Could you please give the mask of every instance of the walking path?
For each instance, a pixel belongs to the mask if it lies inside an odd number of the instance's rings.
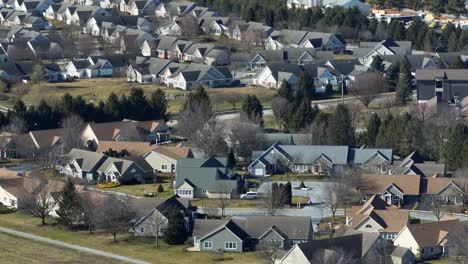
[[[6,228],[0,227],[0,232],[24,238],[33,240],[50,244],[57,246],[75,250],[82,252],[87,253],[93,254],[118,260],[134,264],[148,264],[150,263],[130,258],[125,257],[110,253],[102,251],[84,247],[71,244],[47,238],[26,233]]]

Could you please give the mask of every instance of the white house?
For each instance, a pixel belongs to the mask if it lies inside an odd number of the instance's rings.
[[[193,158],[193,154],[190,148],[186,147],[161,146],[160,146],[143,156],[148,163],[153,169],[154,171],[158,171],[167,173],[171,173],[175,172],[175,169],[177,164],[177,160],[183,158]]]

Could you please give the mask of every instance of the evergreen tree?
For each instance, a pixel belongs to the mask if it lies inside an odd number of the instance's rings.
[[[396,92],[397,100],[401,103],[405,105],[410,98],[411,94],[411,73],[410,66],[407,60],[403,59],[400,63],[399,76],[397,88]]]
[[[454,69],[463,69],[465,68],[465,64],[462,59],[461,56],[457,56],[453,63],[452,62],[451,68]]]
[[[445,4],[445,9],[447,13],[457,15],[463,13],[463,12],[465,8],[465,1],[463,0],[447,0]]]
[[[444,161],[446,165],[448,170],[455,170],[463,166],[465,157],[460,154],[463,153],[463,146],[468,136],[467,134],[466,127],[462,124],[458,124],[448,128],[445,134],[445,139],[444,143],[442,147],[442,156]]]
[[[263,122],[263,107],[261,103],[258,98],[254,95],[250,96],[251,95],[247,95],[244,99],[242,103],[242,111],[245,116],[246,117],[251,121],[257,124],[262,124]]]
[[[396,62],[391,64],[391,65],[388,69],[385,74],[385,78],[387,79],[389,85],[389,89],[390,91],[394,91],[396,90],[399,74],[400,62],[398,61]]]
[[[435,32],[431,29],[427,31],[424,36],[424,50],[430,52],[431,52],[435,50],[433,49],[438,47],[435,47],[435,41],[436,37],[435,36]]]
[[[377,137],[381,123],[380,117],[375,113],[373,113],[370,118],[367,126],[366,137],[366,143],[370,146],[375,146]]]
[[[373,60],[370,67],[371,69],[380,73],[383,73],[385,69],[385,67],[383,63],[383,59],[378,55],[377,55],[373,57]]]
[[[57,211],[58,219],[59,223],[63,224],[69,227],[73,227],[75,224],[80,223],[80,219],[82,214],[82,209],[80,203],[80,199],[79,195],[71,178],[68,178],[63,189],[61,193],[61,198],[58,203],[59,208]]]
[[[293,131],[299,131],[304,128],[313,121],[315,117],[318,112],[318,108],[312,108],[311,105],[310,101],[306,99],[304,99],[301,104],[297,107],[292,108],[290,111],[289,118],[287,118],[286,123],[287,123],[287,127]]]
[[[354,129],[352,125],[352,119],[351,114],[345,105],[339,104],[336,108],[329,122],[328,131],[328,140],[329,144],[334,145],[345,145],[350,146],[354,145]]]
[[[152,93],[148,102],[149,107],[150,111],[150,117],[153,119],[161,119],[165,121],[169,120],[169,114],[167,111],[168,102],[165,95],[164,91],[158,88],[157,90],[156,90]]]
[[[148,111],[148,103],[144,94],[144,92],[142,88],[137,87],[133,87],[130,92],[128,99],[127,117],[134,120],[144,120]]]
[[[312,100],[314,92],[315,92],[314,80],[312,76],[306,72],[305,72],[301,74],[299,79],[297,83],[297,89],[295,98],[296,102],[301,102],[305,99]]]
[[[171,208],[166,211],[165,215],[167,215],[168,220],[168,224],[166,229],[164,233],[164,238],[165,242],[171,245],[183,244],[187,240],[188,234],[185,227],[185,222],[183,217],[179,210],[175,208]]]
[[[159,183],[157,190],[158,193],[160,193],[164,192],[164,188],[161,183],[160,185]]]
[[[458,40],[456,32],[452,32],[449,38],[448,37],[447,50],[449,52],[453,52],[457,51],[458,47]]]
[[[184,105],[184,109],[186,109],[192,105],[194,105],[203,106],[211,111],[212,109],[210,98],[204,87],[200,86],[197,86],[194,91],[190,93],[188,99],[185,103]]]
[[[105,102],[106,107],[106,111],[109,115],[110,119],[114,121],[117,120],[121,120],[123,116],[121,112],[120,103],[120,101],[118,97],[115,93],[112,92],[108,97],[106,103]]]
[[[292,100],[293,102],[293,97],[292,95],[293,93],[289,85],[286,80],[283,80],[281,85],[278,91],[278,95],[286,99],[291,102]]]
[[[460,34],[459,38],[457,51],[464,51],[468,50],[468,30],[463,30]]]
[[[232,148],[230,148],[227,156],[227,163],[228,167],[234,168],[236,164],[236,160],[234,152]]]
[[[30,77],[32,83],[34,84],[38,84],[44,80],[44,76],[45,72],[44,66],[40,63],[36,63],[33,67]]]

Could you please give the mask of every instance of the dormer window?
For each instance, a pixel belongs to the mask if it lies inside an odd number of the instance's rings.
[[[364,227],[367,228],[371,228],[373,227],[369,224],[368,224]]]

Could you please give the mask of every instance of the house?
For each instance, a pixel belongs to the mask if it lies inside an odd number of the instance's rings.
[[[107,182],[115,182],[119,181],[123,184],[129,184],[137,182],[140,183],[150,181],[152,181],[152,172],[151,167],[148,166],[147,163],[141,162],[136,162],[127,158],[119,158],[107,157],[103,163],[96,170],[100,178]]]
[[[244,23],[237,24],[232,31],[231,35],[230,35],[233,39],[241,41],[247,41],[252,44],[258,46],[263,45],[263,40],[267,38],[274,30],[273,28],[257,22],[242,22]]]
[[[276,246],[281,249],[287,249],[296,244],[311,241],[313,236],[313,229],[310,217],[271,216],[248,216],[243,219],[231,219],[227,220],[209,219],[200,219],[196,220],[193,228],[194,250],[216,252],[220,251],[233,252],[241,252],[257,250],[264,250],[270,247]]]
[[[279,89],[283,81],[286,81],[291,89],[295,89],[297,83],[301,74],[305,71],[304,67],[295,64],[277,63],[273,63],[265,66],[263,69],[259,70],[253,79],[253,83],[260,86],[271,88]]]
[[[462,188],[460,188],[458,184],[454,179],[441,177],[442,178],[421,178],[421,195],[426,196],[434,196],[437,198],[442,200],[446,204],[463,205],[464,201],[464,192]]]
[[[413,254],[419,256],[421,260],[436,259],[434,258],[446,257],[456,244],[456,236],[467,236],[467,227],[465,223],[461,222],[458,220],[444,220],[436,222],[413,224],[404,227],[395,239],[393,243],[397,246],[407,248],[413,252]]]
[[[158,146],[145,154],[144,157],[148,164],[152,167],[154,171],[169,173],[174,173],[177,166],[177,161],[180,159],[195,158],[190,148],[186,147],[164,146]]]
[[[184,217],[186,229],[189,233],[192,227],[195,214],[195,209],[191,204],[190,199],[181,198],[175,195],[167,199],[149,198],[136,198],[132,199],[132,206],[136,211],[137,217],[133,225],[133,232],[135,236],[144,237],[148,237],[163,236],[168,224],[170,220],[170,214],[176,211],[180,212]]]
[[[346,224],[350,230],[355,230],[365,232],[379,233],[382,238],[389,240],[393,240],[403,228],[405,228],[409,221],[409,211],[403,211],[395,207],[389,205],[378,196],[375,195],[370,198],[361,206],[353,206],[346,217]]]
[[[341,52],[345,51],[346,47],[346,42],[341,35],[333,33],[311,32],[295,30],[283,29],[284,30],[272,32],[270,36],[265,40],[265,49],[270,50],[279,50],[284,48],[293,47],[308,48],[312,48],[331,51],[336,52]]]
[[[318,175],[322,175],[326,176],[341,172],[349,165],[356,165],[367,171],[371,171],[383,174],[389,174],[389,167],[393,162],[393,155],[391,149],[355,148],[350,148],[347,146],[332,146],[310,145],[283,145],[279,143],[275,143],[265,151],[254,152],[252,155],[252,161],[248,167],[249,175],[264,177],[276,173],[282,173],[289,172],[298,173],[311,172]]]
[[[360,42],[359,49],[354,51],[354,57],[359,57],[362,64],[367,67],[371,66],[375,56],[396,55],[406,55],[411,54],[412,48],[412,43],[409,41],[395,41],[391,39],[387,39],[380,42]]]
[[[49,181],[46,185],[42,184],[41,180],[36,178],[16,177],[17,178],[0,179],[0,203],[1,203],[9,208],[16,209],[21,208],[22,204],[26,198],[29,198],[28,195],[42,191],[47,186],[50,192],[54,194],[47,198],[47,202],[53,202],[53,197],[57,198],[56,192],[60,191],[63,187],[63,182],[55,181]]]
[[[16,134],[2,133],[0,136],[4,142],[1,151],[2,157],[7,159],[14,158],[21,158],[34,157],[38,152],[43,151],[50,151],[55,147],[61,154],[61,138],[63,133],[62,129],[51,129],[49,130],[37,130],[22,134]]]
[[[288,8],[293,8],[308,9],[314,7],[322,7],[323,5],[323,0],[288,0],[287,3]]]
[[[99,146],[100,141],[144,141],[156,143],[168,142],[170,138],[168,132],[168,128],[164,121],[160,120],[137,121],[125,119],[120,121],[101,123],[91,123],[86,126],[81,136],[84,143],[88,148],[95,149]]]
[[[115,151],[119,153],[125,153],[125,156],[142,156],[150,152],[155,149],[157,145],[146,142],[126,141],[100,141],[100,142],[95,152],[104,153],[111,151]]]
[[[97,181],[99,176],[98,169],[104,162],[107,158],[107,156],[103,154],[79,149],[72,149],[64,158],[61,165],[59,167],[60,174],[61,173],[71,177],[82,179],[89,181]]]
[[[206,86],[211,87],[227,87],[231,86],[233,82],[233,78],[229,68],[227,67],[217,67],[209,65],[191,63],[177,69],[172,75],[166,76],[165,81],[167,86],[175,88],[179,88],[183,90],[189,90],[194,88],[198,85]]]
[[[176,175],[174,185],[174,190],[176,194],[183,198],[217,198],[221,197],[230,198],[238,197],[239,189],[243,186],[243,182],[235,177],[232,172],[232,168],[227,163],[227,158],[219,158],[212,156],[208,158],[200,158],[178,159],[176,166]]]
[[[168,21],[168,23],[161,25],[157,30],[160,35],[167,36],[165,35],[174,36],[181,36],[182,30],[180,26],[178,21]]]
[[[419,175],[412,176],[402,175],[364,175],[363,178],[365,188],[362,200],[365,201],[374,195],[377,195],[389,205],[400,207],[404,205],[413,205],[418,202],[420,193],[420,182],[421,180]]]
[[[300,243],[295,245],[281,257],[278,263],[285,264],[303,264],[326,263],[376,263],[380,261],[387,263],[401,264],[406,263],[414,263],[415,256],[407,249],[400,247],[395,247],[391,245],[386,241],[380,238],[377,234],[361,232],[347,232],[342,236],[319,240],[314,240],[304,243]]]
[[[416,152],[413,152],[404,159],[400,161],[395,161],[392,169],[394,174],[409,175],[419,175],[422,177],[430,178],[445,177],[446,175],[446,168],[445,164],[438,163],[434,162],[426,161]]]
[[[289,63],[293,64],[302,65],[315,62],[318,60],[331,59],[335,58],[333,52],[327,51],[319,51],[315,49],[307,48],[287,48],[280,50],[264,50],[255,52],[251,54],[251,58],[248,63],[249,65],[249,69],[256,69],[265,67],[267,64],[278,63]]]
[[[468,96],[468,69],[418,69],[415,73],[417,97],[418,102],[424,102],[429,100],[434,97],[438,97],[438,101],[452,102],[456,103]]]
[[[369,4],[361,2],[362,1],[356,0],[323,0],[323,4],[325,8],[330,7],[332,8],[338,6],[345,8],[351,9],[352,8],[356,8],[364,15],[368,15],[370,12],[371,8]]]
[[[151,60],[146,63],[141,64],[129,65],[127,71],[127,81],[131,82],[142,83],[161,83],[160,75],[166,70],[168,66],[174,64],[169,60],[152,58]]]
[[[87,59],[91,64],[95,65],[99,64],[99,60],[108,62],[111,66],[112,70],[112,75],[115,77],[122,77],[126,75],[126,71],[130,63],[131,58],[128,56],[124,54],[105,54],[107,55],[97,56],[89,56]]]

